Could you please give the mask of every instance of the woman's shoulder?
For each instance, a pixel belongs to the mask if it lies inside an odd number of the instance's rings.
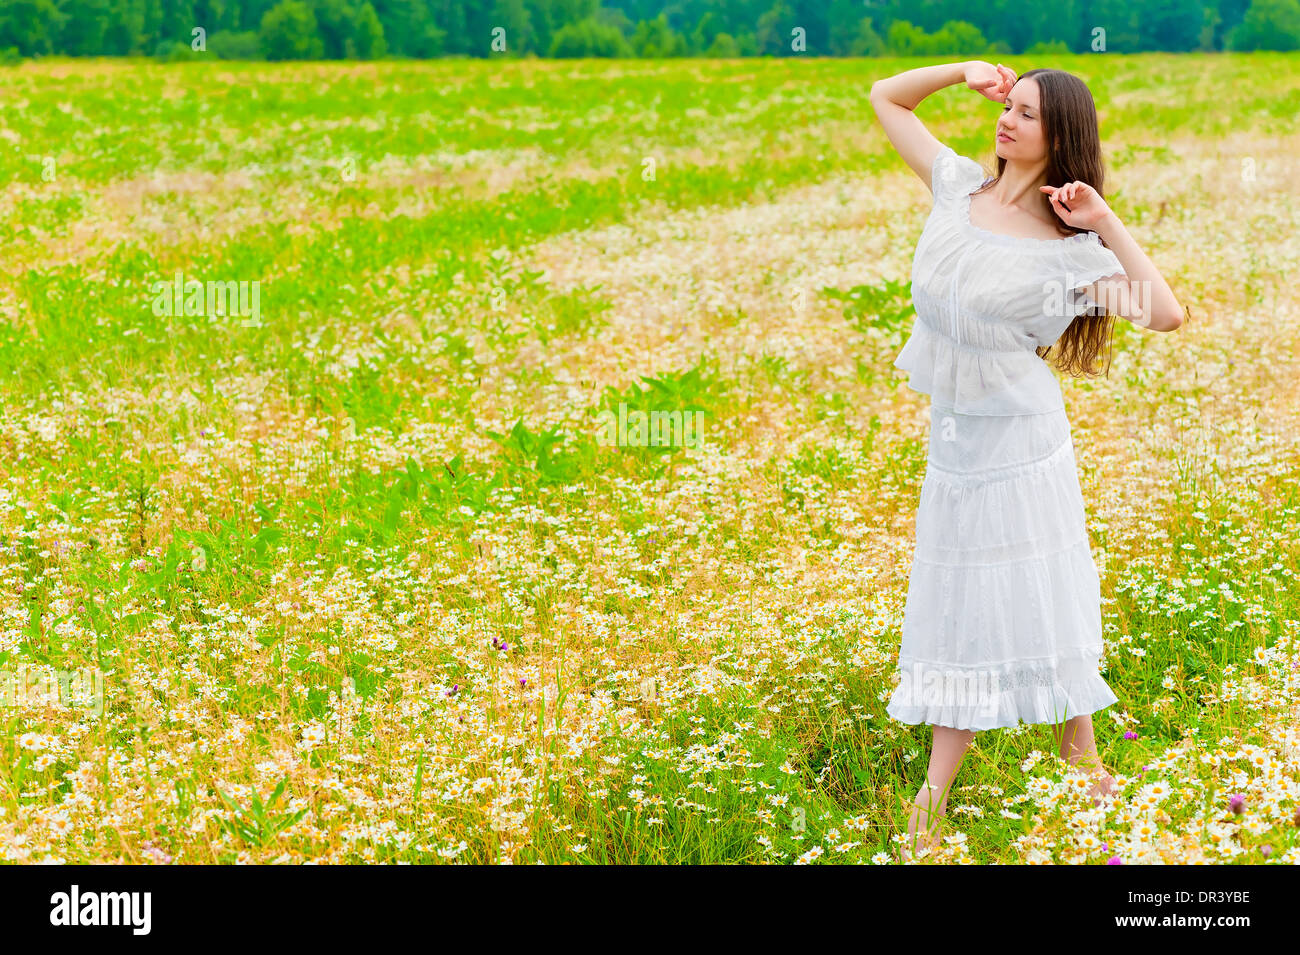
[[[942,145],[933,161],[931,173],[931,191],[936,199],[965,195],[980,185],[989,177],[981,165],[973,159],[957,152],[949,145]]]

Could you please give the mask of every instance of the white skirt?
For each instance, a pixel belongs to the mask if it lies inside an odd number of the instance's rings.
[[[900,682],[886,709],[899,722],[978,730],[1028,723],[1054,723],[1102,709],[1118,700],[1099,672],[1102,644],[1099,577],[1091,553],[1069,423],[1064,410],[1022,415],[965,415],[932,403],[928,458],[916,518],[916,536],[899,653]]]

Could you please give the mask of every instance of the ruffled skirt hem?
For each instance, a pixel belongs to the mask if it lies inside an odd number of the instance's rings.
[[[1067,655],[1051,663],[1031,664],[1019,663],[1009,667],[953,667],[943,664],[901,659],[899,667],[902,678],[885,709],[890,717],[900,722],[913,725],[927,724],[967,730],[979,730],[1016,727],[1022,721],[1028,724],[1058,724],[1070,718],[1091,714],[1119,701],[1099,672],[1097,655],[1091,651]]]

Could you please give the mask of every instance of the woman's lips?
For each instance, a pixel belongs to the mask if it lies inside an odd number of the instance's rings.
[[[1015,140],[1004,133],[998,133],[998,139],[1002,141],[1013,141]]]

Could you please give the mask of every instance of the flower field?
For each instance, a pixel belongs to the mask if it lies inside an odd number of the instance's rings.
[[[886,863],[924,769],[930,731],[887,718],[926,446],[927,406],[891,365],[911,325],[908,271],[931,195],[891,150],[867,102],[870,85],[908,60],[499,61],[293,65],[49,60],[5,69],[0,94],[3,268],[0,306],[0,860],[24,863]],[[1099,107],[1111,205],[1191,311],[1178,334],[1158,336],[1118,321],[1109,377],[1063,382],[1104,600],[1105,676],[1121,702],[1094,716],[1100,752],[1124,789],[1098,808],[1041,725],[980,733],[956,781],[945,844],[922,863],[1300,863],[1300,187],[1300,58],[1278,55],[1150,55],[1053,58],[1088,82]],[[940,140],[990,167],[996,103],[950,88],[917,111]],[[648,441],[636,414],[674,434],[683,415],[696,440]]]

